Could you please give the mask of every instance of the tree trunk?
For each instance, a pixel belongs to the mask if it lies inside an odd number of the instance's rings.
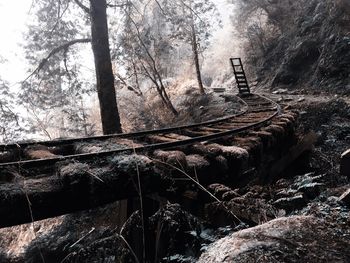
[[[91,35],[92,48],[94,56],[95,67],[96,73],[97,89],[100,107],[101,118],[103,131],[104,134],[109,134],[120,133],[122,132],[116,98],[116,94],[114,84],[114,78],[110,54],[108,35],[108,30],[106,9],[107,7],[106,0],[90,0]]]
[[[192,40],[192,49],[194,57],[194,61],[196,69],[196,73],[199,89],[201,94],[205,94],[205,91],[203,85],[201,73],[199,61],[198,46],[194,23],[193,20],[191,24]]]

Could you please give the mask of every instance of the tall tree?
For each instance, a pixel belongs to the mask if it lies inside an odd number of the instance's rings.
[[[107,14],[106,12],[107,6],[106,0],[90,0],[90,7],[91,31],[91,36],[92,48],[94,55],[95,68],[96,72],[97,90],[99,99],[102,125],[104,134],[110,134],[122,132],[116,98],[114,83],[114,77],[112,67],[109,45],[108,33]]]
[[[221,24],[216,7],[212,1],[208,0],[177,0],[171,1],[167,0],[163,0],[162,4],[164,8],[162,9],[168,20],[172,26],[171,31],[174,39],[178,39],[188,43],[191,47],[198,85],[200,93],[204,95],[205,91],[203,85],[199,55],[209,46],[209,38],[211,34],[211,30],[215,23]]]
[[[39,65],[32,75],[45,75],[49,82],[54,78],[59,78],[59,74],[46,74],[42,73],[43,69],[53,67],[58,68],[59,73],[67,71],[66,63],[64,63],[65,68],[62,70],[60,61],[66,62],[68,50],[78,43],[84,43],[91,42],[92,49],[94,56],[96,79],[96,87],[99,100],[103,133],[106,134],[120,133],[122,131],[120,121],[116,99],[116,94],[114,84],[114,79],[111,62],[108,35],[107,12],[107,4],[105,0],[89,0],[90,6],[88,7],[82,2],[78,0],[67,0],[57,1],[51,0],[47,1],[41,0],[38,4],[44,4],[45,8],[39,9],[38,16],[46,16],[38,21],[50,21],[51,27],[50,35],[56,34],[55,38],[50,37],[51,51],[47,51],[48,55],[38,63]],[[91,39],[83,36],[90,33],[84,32],[84,23],[91,23],[90,29]],[[63,17],[69,11],[70,17],[70,21],[66,24]],[[68,30],[63,31],[61,35],[59,29],[61,25],[68,25]],[[85,16],[79,15],[76,6],[83,10]],[[57,89],[57,80],[52,87]],[[73,15],[78,15],[75,19],[72,23]],[[27,83],[27,88],[31,87],[31,83]],[[42,41],[42,38],[37,38],[36,41]],[[46,86],[42,88],[48,93]],[[85,17],[85,20],[80,18]],[[73,75],[78,77],[78,74]]]
[[[91,40],[85,37],[79,32],[82,23],[76,18],[72,12],[76,12],[72,7],[70,0],[50,1],[37,1],[35,6],[36,12],[26,35],[25,50],[26,58],[31,65],[38,65],[34,73],[23,84],[20,94],[19,103],[24,105],[27,109],[31,120],[31,129],[33,133],[41,133],[47,138],[57,137],[90,135],[92,131],[92,125],[81,118],[76,118],[81,104],[76,102],[81,100],[92,92],[92,84],[85,82],[81,79],[81,65],[75,61],[80,57],[74,54],[78,52],[74,45],[81,43],[87,43]]]
[[[156,90],[161,100],[164,104],[174,115],[178,114],[169,97],[164,79],[166,76],[166,66],[169,58],[169,54],[172,47],[167,38],[166,33],[160,31],[162,26],[165,31],[167,28],[165,22],[158,20],[157,11],[158,6],[154,3],[145,5],[139,8],[130,1],[126,1],[128,3],[125,7],[125,14],[124,29],[120,38],[120,50],[118,56],[126,68],[130,75],[135,75],[135,84],[138,85],[140,75],[151,81],[152,85]],[[135,90],[139,90],[138,86]],[[138,10],[143,10],[142,13]]]

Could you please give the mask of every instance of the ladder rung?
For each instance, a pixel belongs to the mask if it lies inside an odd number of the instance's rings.
[[[250,89],[248,83],[243,66],[243,64],[241,58],[230,58],[233,69],[237,86],[239,90],[239,93],[244,94],[250,94]]]

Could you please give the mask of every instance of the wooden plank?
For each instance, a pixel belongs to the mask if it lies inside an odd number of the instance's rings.
[[[168,134],[164,134],[165,137],[177,140],[177,141],[182,140],[187,140],[192,138],[193,137],[185,136],[180,134],[174,133],[170,133]]]
[[[116,201],[138,196],[138,190],[135,183],[140,177],[144,195],[145,193],[158,192],[160,188],[160,177],[152,163],[147,157],[141,156],[136,157],[124,156],[117,156],[113,165],[109,166],[92,168],[85,164],[78,163],[68,164],[58,169],[52,176],[34,179],[19,179],[15,181],[0,184],[0,227],[4,227],[31,222],[33,217],[34,221],[88,209]],[[138,167],[139,176],[137,175],[135,162],[140,163]]]
[[[147,136],[146,139],[152,143],[159,143],[174,142],[178,141],[177,139],[165,137],[166,136],[156,135],[149,135],[151,136]]]

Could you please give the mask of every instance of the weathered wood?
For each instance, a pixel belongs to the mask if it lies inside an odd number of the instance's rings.
[[[205,136],[213,133],[209,132],[201,131],[195,131],[191,129],[186,129],[182,131],[182,135],[183,134],[187,136],[195,137],[200,136]]]
[[[123,138],[113,138],[109,140],[111,143],[115,143],[121,145],[125,145],[127,147],[133,147],[131,148],[138,147],[142,147],[143,145],[139,143],[129,139]]]
[[[313,146],[316,142],[318,138],[317,134],[314,132],[310,132],[302,138],[300,142],[296,145],[290,148],[289,152],[285,154],[282,158],[273,165],[270,170],[269,175],[271,179],[275,178],[276,176],[282,172],[291,164],[302,154],[306,151],[312,150]]]
[[[137,185],[138,176],[140,178],[144,193],[157,192],[159,188],[160,176],[155,170],[154,164],[147,157],[141,156],[120,156],[114,158],[109,166],[95,168],[91,168],[88,164],[76,163],[67,164],[59,168],[56,175],[48,177],[33,179],[28,179],[11,183],[6,183],[0,184],[0,227],[12,226],[19,224],[31,222],[33,217],[34,220],[38,220],[70,213],[95,207],[112,202],[138,196]]]
[[[175,142],[179,140],[175,139],[174,139],[159,135],[149,135],[151,136],[147,136],[146,139],[152,143],[160,143]]]
[[[32,146],[25,149],[24,152],[23,151],[25,157],[29,159],[45,159],[58,157],[59,155],[52,153],[48,147],[41,145],[37,144],[39,145]]]
[[[187,140],[193,138],[191,137],[182,135],[174,133],[171,133],[163,135],[168,138],[175,139],[178,141],[181,140]]]
[[[19,151],[15,149],[11,150],[0,152],[0,162],[9,162],[13,160],[18,160],[20,155]]]

